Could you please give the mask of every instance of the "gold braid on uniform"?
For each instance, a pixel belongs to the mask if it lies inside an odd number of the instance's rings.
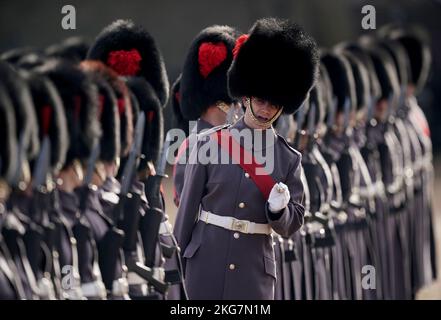
[[[231,108],[231,105],[226,104],[225,102],[219,101],[217,102],[216,102],[215,106],[225,113],[225,114],[229,114],[228,113]]]
[[[245,100],[246,111],[245,112],[249,114],[252,120],[256,126],[262,129],[267,129],[272,126],[273,122],[280,116],[283,110],[283,107],[280,107],[276,114],[270,119],[268,121],[264,122],[259,121],[255,115],[252,106],[251,100],[247,97]]]

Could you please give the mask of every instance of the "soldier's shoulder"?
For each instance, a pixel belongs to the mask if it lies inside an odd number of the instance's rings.
[[[208,141],[211,135],[212,134],[216,132],[221,130],[230,128],[231,126],[231,124],[224,124],[222,125],[216,126],[207,130],[203,131],[198,134],[197,135],[198,141]]]
[[[279,144],[289,153],[294,154],[296,158],[301,158],[301,153],[292,147],[284,137],[279,134],[277,134],[278,140],[279,140]]]

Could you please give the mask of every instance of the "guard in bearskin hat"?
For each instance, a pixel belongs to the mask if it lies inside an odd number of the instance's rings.
[[[146,126],[142,133],[136,132],[141,138],[141,156],[138,164],[133,170],[137,175],[130,184],[130,188],[124,191],[139,194],[142,203],[139,214],[132,223],[125,226],[125,233],[136,234],[139,227],[143,241],[144,257],[139,259],[149,268],[157,270],[156,275],[161,278],[161,272],[160,267],[162,263],[161,253],[157,243],[159,226],[163,217],[163,201],[160,195],[160,180],[153,188],[149,185],[150,177],[156,175],[155,165],[157,164],[163,141],[163,108],[167,102],[169,86],[165,68],[162,56],[152,36],[141,27],[134,24],[130,21],[119,20],[106,27],[99,35],[89,51],[88,58],[102,61],[120,76],[125,78],[126,83],[131,95],[131,100],[135,102],[138,109],[133,121],[137,122],[141,116],[146,118]],[[146,298],[151,292],[141,290],[145,282],[129,265],[129,275],[130,295],[135,298]],[[123,246],[127,257],[133,257],[136,251],[130,250],[137,247],[136,241],[130,244],[126,242]],[[122,168],[126,167],[126,159],[122,160]]]
[[[200,135],[197,146],[193,150],[185,172],[186,176],[174,231],[182,250],[187,290],[190,299],[274,299],[274,287],[277,275],[271,234],[273,230],[284,237],[290,237],[302,226],[304,210],[302,203],[303,189],[300,179],[301,157],[283,138],[274,132],[271,124],[283,113],[293,113],[302,105],[315,83],[318,72],[318,51],[315,41],[299,26],[288,21],[269,18],[256,21],[249,34],[238,38],[234,51],[234,59],[228,73],[228,85],[231,96],[243,100],[246,110],[244,117],[233,125],[210,130]],[[197,163],[198,151],[202,146],[210,147],[210,157],[217,160],[206,164]],[[272,170],[265,169],[262,164],[263,160],[256,151],[274,154]],[[243,142],[239,135],[250,133],[253,139]],[[226,154],[234,160],[220,165]],[[248,165],[243,160],[245,154],[248,158]]]
[[[29,299],[39,299],[39,292],[36,276],[31,268],[25,245],[26,232],[31,221],[26,216],[28,213],[25,207],[21,206],[21,199],[30,188],[32,171],[31,170],[32,163],[35,159],[39,151],[38,126],[36,119],[36,115],[30,89],[26,81],[19,71],[4,61],[0,62],[1,83],[13,106],[16,121],[15,132],[17,144],[16,155],[17,162],[14,174],[11,178],[10,183],[11,191],[6,203],[6,212],[1,232],[4,238],[4,243],[7,247],[15,264],[17,277],[20,282],[23,290],[24,298]]]
[[[57,44],[54,44],[45,49],[45,54],[49,57],[53,57],[62,59],[70,61],[73,63],[79,63],[85,59],[89,48],[89,44],[87,40],[81,37],[70,37]]]
[[[428,122],[416,98],[422,91],[429,76],[432,58],[429,42],[423,31],[416,28],[401,29],[397,28],[390,28],[383,31],[383,36],[398,42],[404,49],[408,64],[397,71],[401,73],[407,71],[408,77],[408,82],[403,84],[404,96],[401,102],[401,115],[410,136],[418,139],[418,143],[411,138],[413,148],[417,155],[413,162],[413,177],[416,212],[423,212],[414,216],[414,230],[411,243],[413,283],[413,293],[422,286],[429,283],[436,275],[436,263],[435,259],[432,208],[433,180],[432,145]]]
[[[204,130],[227,123],[232,121],[231,116],[237,116],[238,107],[234,103],[234,99],[229,96],[227,85],[227,72],[233,60],[233,51],[239,32],[232,27],[215,25],[204,29],[196,36],[191,45],[184,63],[182,75],[179,81],[180,113],[186,121],[197,120],[190,137],[183,141],[178,151],[173,172],[174,192],[174,200],[177,207],[184,182],[184,173],[189,154],[194,144],[194,136]]]
[[[55,84],[63,102],[69,136],[69,146],[64,165],[56,178],[57,186],[57,194],[60,206],[57,214],[59,229],[58,251],[60,251],[60,267],[72,266],[73,285],[68,288],[62,288],[64,297],[71,299],[76,299],[84,296],[91,299],[101,299],[105,297],[105,290],[99,270],[96,245],[91,232],[90,225],[85,212],[91,208],[86,206],[88,193],[84,191],[93,185],[91,179],[99,149],[99,139],[101,135],[101,128],[99,120],[99,95],[97,86],[88,75],[77,67],[66,61],[50,59],[34,70],[38,73],[47,76]],[[76,238],[76,242],[71,241]]]
[[[57,258],[58,254],[53,242],[53,237],[55,230],[54,225],[51,221],[51,212],[55,204],[52,197],[54,190],[53,178],[58,174],[64,164],[67,150],[69,145],[67,123],[62,100],[55,86],[48,77],[32,72],[21,70],[31,92],[39,127],[39,139],[41,147],[37,158],[31,162],[31,168],[32,180],[25,192],[17,196],[17,202],[22,213],[26,216],[27,228],[24,240],[30,265],[35,275],[40,299],[55,299],[60,297],[60,268]]]
[[[13,106],[8,94],[3,85],[0,83],[0,126],[1,130],[0,141],[0,230],[2,230],[6,219],[7,211],[7,203],[10,192],[10,186],[16,171],[18,154],[17,149],[18,144],[16,137],[16,121]],[[1,233],[0,234],[0,258],[3,263],[0,266],[0,299],[22,299],[26,298],[25,292],[21,280],[17,277],[18,273],[17,267]]]

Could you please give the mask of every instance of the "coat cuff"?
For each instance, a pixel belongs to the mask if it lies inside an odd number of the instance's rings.
[[[271,221],[277,221],[281,218],[284,213],[286,209],[286,208],[283,209],[276,213],[273,213],[269,208],[269,203],[267,202],[265,206],[265,212],[268,220]]]

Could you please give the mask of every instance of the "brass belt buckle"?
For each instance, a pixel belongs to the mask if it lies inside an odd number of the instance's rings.
[[[241,232],[243,233],[247,233],[248,225],[249,223],[245,221],[241,221],[233,218],[232,226],[232,230],[235,231]]]

